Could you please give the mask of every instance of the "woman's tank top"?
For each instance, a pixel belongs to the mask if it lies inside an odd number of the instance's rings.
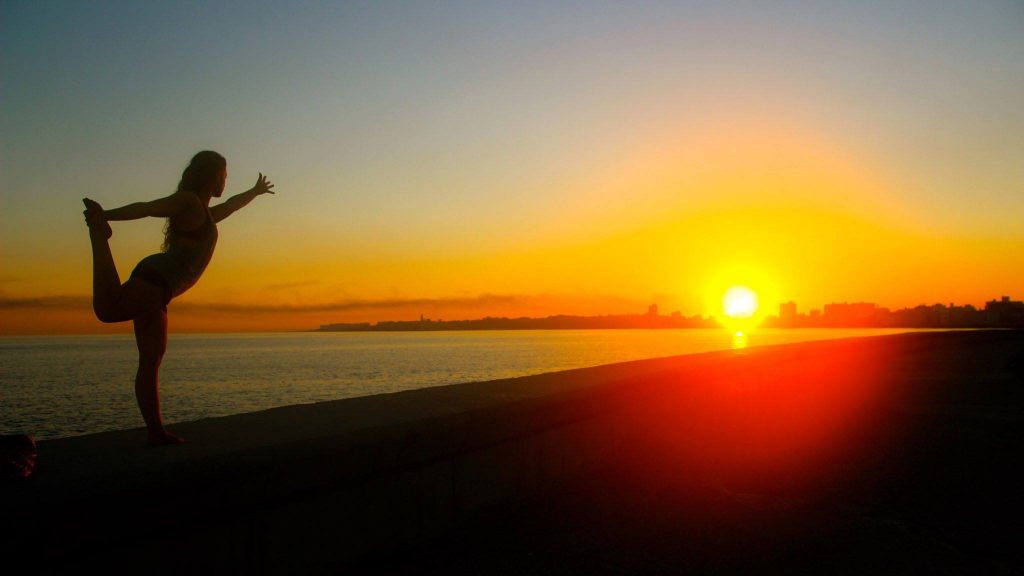
[[[184,292],[194,285],[210,262],[218,237],[218,231],[208,206],[206,210],[207,218],[201,226],[193,230],[183,231],[176,229],[171,223],[171,231],[167,253],[180,265],[163,271],[173,295],[177,296]]]

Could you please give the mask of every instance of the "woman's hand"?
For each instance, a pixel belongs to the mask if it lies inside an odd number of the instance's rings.
[[[270,183],[266,176],[259,172],[257,183],[250,189],[245,192],[233,196],[226,201],[218,205],[210,207],[210,211],[213,216],[215,222],[220,222],[235,212],[249,204],[256,197],[267,193],[276,194],[272,189],[274,185]]]
[[[110,238],[112,234],[112,230],[109,225],[107,216],[100,204],[88,198],[82,198],[86,209],[83,213],[91,235],[96,235],[103,238]]]
[[[274,194],[272,189],[274,185],[270,183],[266,176],[259,172],[259,176],[257,182],[251,190],[257,195],[261,195],[267,193]]]

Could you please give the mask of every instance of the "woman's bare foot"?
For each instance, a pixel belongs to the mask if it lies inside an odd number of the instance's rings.
[[[109,239],[112,235],[112,230],[104,215],[102,207],[96,202],[84,197],[83,202],[87,209],[84,211],[86,222],[90,230],[90,236],[98,236],[103,239]]]
[[[166,429],[156,433],[152,432],[149,432],[147,442],[150,446],[154,446],[170,444],[181,444],[185,442],[183,438],[170,433]]]

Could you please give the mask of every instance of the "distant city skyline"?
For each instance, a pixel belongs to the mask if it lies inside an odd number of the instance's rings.
[[[1014,300],[1009,296],[1002,296],[985,302],[983,306],[977,307],[972,304],[940,303],[919,305],[893,310],[868,302],[835,302],[827,304],[821,309],[811,309],[805,314],[800,314],[796,302],[780,303],[778,316],[769,317],[765,325],[781,327],[823,326],[920,327],[1024,327],[1024,301]]]
[[[1013,300],[1008,296],[988,301],[980,309],[972,305],[921,304],[910,308],[892,310],[865,302],[825,304],[823,310],[813,309],[806,314],[798,314],[795,301],[780,303],[778,316],[767,315],[743,328],[857,328],[915,327],[920,328],[970,328],[1003,327],[1024,328],[1024,301]],[[657,304],[651,304],[645,314],[615,314],[592,316],[554,315],[542,318],[522,317],[491,317],[451,320],[433,319],[421,314],[418,320],[381,320],[370,322],[321,324],[318,331],[414,331],[524,329],[693,328],[728,327],[729,321],[723,316],[685,316],[678,310],[666,315],[660,314]]]

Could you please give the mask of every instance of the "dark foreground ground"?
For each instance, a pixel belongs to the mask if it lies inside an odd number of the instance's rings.
[[[189,441],[174,447],[146,448],[144,429],[125,430],[40,442],[33,477],[0,485],[0,571],[18,573],[531,575],[536,574],[1017,574],[1024,573],[1024,500],[1020,493],[1024,459],[1024,331],[918,333],[798,344],[639,361],[584,369],[281,408],[180,424],[174,429]]]
[[[804,574],[1024,574],[1024,450],[1024,333],[1016,332],[930,334],[886,341],[887,349],[856,357],[875,363],[868,379],[892,392],[870,403],[876,412],[862,443],[848,441],[847,462],[837,450],[825,450],[827,461],[811,461],[810,466],[825,472],[778,481],[767,468],[739,471],[720,462],[682,457],[683,463],[667,460],[661,447],[558,490],[500,508],[439,538],[349,563],[337,574],[484,574],[507,575],[588,574]],[[743,438],[750,450],[757,452],[757,438]],[[712,439],[705,446],[710,450],[724,449]],[[823,375],[838,366],[830,359]],[[720,414],[725,428],[729,416]]]

